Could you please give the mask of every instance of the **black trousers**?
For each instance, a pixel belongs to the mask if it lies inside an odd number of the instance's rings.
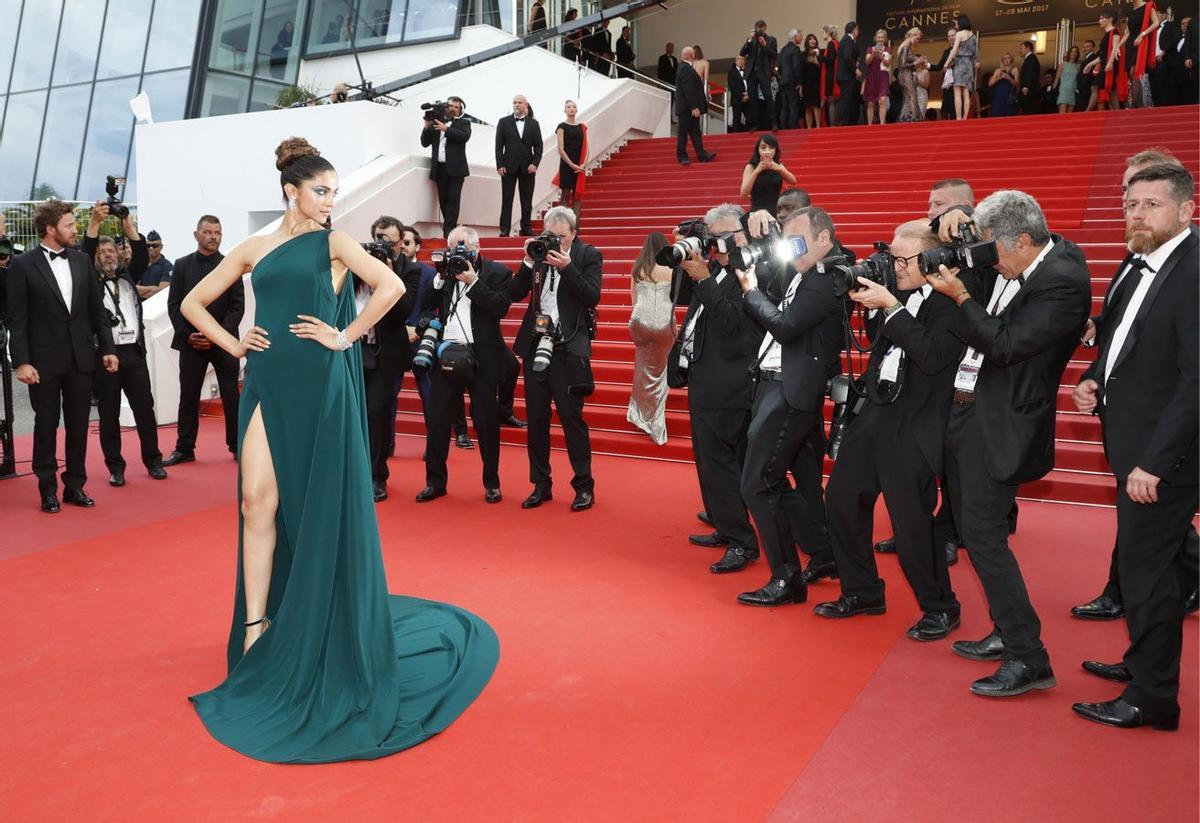
[[[862,99],[858,89],[859,82],[855,81],[848,90],[843,84],[841,96],[835,102],[836,125],[841,126],[855,125],[859,122],[860,110],[862,106]]]
[[[465,178],[449,176],[445,174],[443,165],[439,164],[435,171],[435,181],[437,188],[440,209],[443,217],[443,236],[448,237],[450,231],[458,225],[461,197],[461,192]]]
[[[844,594],[883,598],[885,583],[879,576],[872,546],[873,513],[878,496],[883,494],[893,526],[900,566],[923,612],[957,611],[960,607],[953,592],[942,542],[935,541],[934,507],[937,501],[936,477],[913,436],[905,433],[893,409],[870,403],[849,428],[830,477],[826,497],[834,554]]]
[[[224,413],[226,441],[229,451],[236,454],[238,429],[238,379],[239,361],[215,345],[204,351],[199,351],[185,344],[179,352],[180,386],[176,450],[183,452],[194,452],[198,432],[200,395],[208,366],[212,365],[216,376]]]
[[[584,359],[560,349],[555,351],[548,369],[539,377],[532,372],[532,356],[524,360],[525,399],[528,418],[527,449],[530,466],[530,480],[537,489],[549,490],[552,486],[550,451],[551,400],[564,431],[569,459],[574,473],[571,484],[577,493],[594,491],[594,480],[591,470],[591,452],[589,428],[583,417],[584,397],[569,393],[569,374],[581,372],[579,364],[568,363],[569,357],[579,361]]]
[[[798,494],[785,497],[784,502],[799,549],[819,561],[834,560],[832,544],[828,526],[825,491],[822,485],[825,445],[823,421],[818,421],[810,436],[805,439],[790,470]]]
[[[715,529],[729,540],[732,545],[747,548],[758,548],[758,540],[740,491],[741,475],[746,453],[750,414],[749,409],[715,409],[701,407],[689,402],[690,421],[693,451],[702,501]]]
[[[799,126],[802,110],[802,106],[800,94],[793,85],[786,87],[781,87],[779,95],[779,124],[781,128],[794,129]]]
[[[752,110],[748,101],[744,102],[739,99],[730,101],[730,106],[732,113],[732,122],[728,127],[728,131],[731,133],[747,131],[750,127],[750,118]]]
[[[93,377],[90,372],[74,370],[62,374],[54,375],[39,372],[39,382],[28,386],[30,403],[35,415],[32,467],[38,478],[39,492],[43,496],[57,493],[57,432],[60,416],[65,425],[66,437],[65,470],[62,475],[63,486],[68,490],[81,490],[86,482],[86,455],[92,384]]]
[[[483,465],[482,478],[484,489],[500,488],[499,467],[500,447],[496,395],[496,384],[487,382],[477,367],[471,380],[465,383],[448,375],[439,368],[435,368],[431,375],[429,404],[427,408],[426,485],[436,488],[445,488],[448,480],[447,465],[452,421],[462,409],[462,398],[464,389],[469,393],[471,402],[471,417],[476,430],[479,451]]]
[[[752,117],[748,114],[748,128],[756,128],[760,130],[771,130],[776,128],[776,111],[769,78],[765,80],[754,73],[748,73],[746,79],[747,91],[750,97]]]
[[[501,421],[514,416],[515,391],[521,369],[520,363],[511,348],[506,347],[504,359],[504,372],[503,379],[498,389],[498,414]]]
[[[760,379],[756,389],[747,441],[747,450],[740,483],[741,494],[753,517],[774,577],[788,577],[801,569],[796,544],[797,534],[793,531],[792,512],[805,510],[806,503],[788,479],[788,473],[797,460],[807,440],[815,435],[814,429],[822,425],[819,413],[794,410],[786,403],[782,381]]]
[[[973,404],[952,407],[946,434],[946,467],[953,507],[962,538],[985,593],[993,620],[1003,640],[1006,655],[1035,666],[1048,664],[1048,655],[1040,638],[1041,622],[1032,605],[1016,558],[1008,544],[1008,519],[1019,485],[998,483],[988,474],[983,446],[981,426]]]
[[[682,161],[687,159],[687,142],[689,137],[698,158],[702,160],[708,156],[703,146],[703,140],[700,127],[700,119],[692,117],[689,112],[678,115],[677,134],[677,160]]]
[[[1179,549],[1179,568],[1183,576],[1180,581],[1185,597],[1200,584],[1200,536],[1194,526],[1190,523]],[[1108,579],[1102,593],[1118,604],[1123,604],[1124,600],[1119,573],[1119,547],[1115,542],[1110,562]],[[1118,496],[1124,484],[1118,483]]]
[[[368,442],[373,481],[386,482],[390,475],[387,462],[394,439],[397,386],[403,379],[403,373],[397,375],[374,368],[364,367],[364,381],[368,430]]]
[[[1123,693],[1124,700],[1150,713],[1178,713],[1179,675],[1184,613],[1183,604],[1186,584],[1180,548],[1192,526],[1192,518],[1200,502],[1200,490],[1196,487],[1173,487],[1160,483],[1157,491],[1158,503],[1136,504],[1127,497],[1123,484],[1118,488],[1117,503],[1119,558],[1119,571],[1130,643],[1123,659],[1133,678]]]
[[[145,356],[137,344],[117,346],[116,351],[119,361],[119,371],[112,374],[105,371],[97,357],[97,367],[93,374],[93,391],[98,399],[100,441],[106,464],[110,472],[125,472],[126,464],[121,452],[120,397],[123,390],[128,399],[134,418],[139,438],[142,462],[148,469],[161,465],[162,457],[158,442],[158,432],[151,383]]]
[[[534,174],[506,172],[501,178],[502,189],[501,202],[501,211],[499,221],[499,231],[502,236],[507,235],[511,229],[512,211],[512,201],[515,189],[519,192],[521,214],[520,227],[520,235],[527,236],[532,234],[531,218],[532,212],[532,199],[536,178]]]
[[[1018,93],[1018,105],[1019,109],[1022,114],[1036,114],[1040,112],[1041,99],[1040,95],[1031,90],[1029,94],[1022,94]]]

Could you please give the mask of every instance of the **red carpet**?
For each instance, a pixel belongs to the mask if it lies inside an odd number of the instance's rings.
[[[762,563],[746,573],[716,578],[704,569],[717,553],[688,546],[684,535],[697,530],[695,472],[686,464],[597,457],[597,507],[574,515],[563,498],[529,513],[518,508],[527,487],[524,453],[508,447],[501,457],[505,502],[483,505],[477,453],[452,450],[450,497],[420,507],[410,497],[421,484],[420,440],[400,437],[389,499],[378,507],[391,590],[458,603],[489,620],[502,638],[501,666],[479,702],[444,734],[410,751],[378,761],[295,768],[254,763],[219,745],[205,733],[185,697],[220,680],[235,569],[234,463],[224,458],[215,421],[202,424],[199,463],[174,468],[160,484],[132,472],[126,489],[107,488],[95,439],[89,453],[96,510],[38,514],[33,477],[0,482],[3,654],[0,658],[0,787],[9,819],[203,820],[232,818],[466,820],[757,820],[765,818],[908,820],[1063,820],[1111,818],[1197,819],[1196,619],[1187,620],[1183,728],[1179,734],[1103,730],[1070,715],[1071,701],[1106,697],[1117,690],[1076,670],[1084,655],[1114,660],[1122,646],[1123,626],[1083,624],[1065,617],[1067,605],[1095,593],[1106,567],[1113,519],[1107,510],[1025,503],[1016,540],[1061,683],[1055,691],[1001,703],[986,702],[965,691],[982,666],[953,657],[945,643],[918,645],[901,636],[917,613],[892,557],[881,562],[891,597],[888,615],[836,623],[815,618],[809,605],[759,611],[736,605],[733,595],[766,579]],[[964,638],[983,631],[985,617],[974,578],[965,562],[953,574],[965,607]],[[1003,807],[993,803],[998,786],[1028,785]],[[568,466],[557,452],[554,466],[565,498]],[[833,597],[834,586],[820,584],[813,598]]]

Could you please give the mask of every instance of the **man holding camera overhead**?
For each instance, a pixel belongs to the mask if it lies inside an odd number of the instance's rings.
[[[472,420],[476,428],[483,467],[483,481],[486,503],[498,503],[502,500],[498,468],[500,452],[497,388],[503,377],[506,346],[499,325],[511,305],[508,293],[512,272],[502,265],[480,257],[478,233],[472,228],[461,225],[449,233],[447,250],[432,257],[438,272],[422,299],[422,310],[435,311],[442,330],[433,361],[427,411],[426,486],[415,496],[418,503],[428,502],[446,494],[448,456],[452,418],[458,413],[464,388],[469,393]],[[427,327],[422,347],[436,334],[436,326]]]
[[[577,238],[576,216],[571,209],[559,206],[548,211],[544,218],[545,233],[526,242],[524,262],[510,283],[509,296],[515,301],[531,296],[513,348],[524,362],[525,396],[528,417],[527,446],[533,491],[522,503],[522,508],[533,509],[552,499],[552,482],[550,462],[550,405],[552,399],[566,438],[568,454],[574,474],[571,484],[575,492],[571,511],[584,511],[594,504],[594,481],[591,471],[591,452],[589,428],[583,418],[584,399],[596,389],[590,363],[591,341],[595,333],[595,309],[601,297],[603,257],[599,250]]]
[[[424,126],[420,136],[421,146],[431,148],[430,179],[436,183],[440,209],[443,216],[443,231],[446,238],[458,223],[462,187],[469,170],[466,154],[466,144],[471,136],[471,123],[462,116],[466,104],[458,96],[450,96],[444,105],[444,120],[439,117],[441,113],[436,104],[426,110]]]
[[[862,387],[867,395],[861,411],[849,424],[831,473],[825,498],[842,595],[836,601],[818,604],[813,611],[830,619],[885,613],[884,581],[879,577],[871,545],[875,503],[882,492],[895,533],[900,565],[924,615],[907,633],[913,640],[940,640],[960,624],[960,607],[952,589],[944,549],[934,541],[934,508],[938,499],[936,477],[942,470],[945,431],[955,369],[962,355],[963,343],[950,331],[957,313],[953,301],[933,291],[920,271],[921,255],[939,245],[926,220],[917,220],[899,225],[886,252],[868,257],[869,276],[858,276],[848,298],[876,312],[872,349]],[[893,289],[881,283],[894,273]]]

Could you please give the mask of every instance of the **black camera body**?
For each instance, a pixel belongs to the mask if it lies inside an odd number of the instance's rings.
[[[843,297],[849,292],[862,287],[857,278],[861,277],[881,285],[894,295],[898,293],[895,269],[895,259],[886,243],[877,240],[874,244],[875,251],[860,263],[855,265],[837,264],[825,267],[826,273],[833,278],[834,289],[836,296]]]
[[[437,121],[446,122],[448,118],[448,102],[438,100],[431,103],[423,103],[420,107],[423,112],[423,117],[425,121],[430,122]]]
[[[375,238],[375,240],[361,244],[363,250],[378,260],[392,266],[395,259],[392,248],[392,244],[384,237],[380,236]]]
[[[468,249],[465,243],[460,241],[455,247],[449,248],[444,251],[436,251],[431,254],[431,259],[438,274],[445,279],[454,279],[471,268],[477,258],[476,253]]]
[[[660,250],[655,259],[656,264],[674,268],[680,266],[694,252],[704,258],[714,252],[724,254],[731,254],[736,250],[735,233],[713,234],[702,219],[694,219],[681,222],[678,226],[678,233],[681,239],[675,243]]]
[[[417,349],[413,356],[413,364],[415,368],[430,369],[437,358],[437,350],[443,334],[443,324],[435,317],[423,316],[418,320],[417,331],[420,336]]]
[[[3,235],[0,235],[0,259],[4,259],[13,256],[15,249],[15,245],[13,241],[7,234]]]
[[[561,253],[561,239],[556,235],[550,232],[544,232],[527,243],[526,251],[533,262],[543,262],[550,252]]]
[[[970,269],[993,267],[998,261],[998,254],[995,241],[983,241],[975,234],[972,224],[964,224],[960,228],[958,237],[954,238],[950,244],[937,247],[920,253],[918,257],[918,267],[922,274],[931,275],[938,273],[939,266],[943,265],[950,269]]]
[[[105,189],[107,196],[106,203],[109,208],[111,215],[123,220],[129,216],[129,208],[124,205],[119,193],[126,183],[126,177],[109,175],[106,178],[106,185]]]
[[[765,260],[780,256],[778,249],[783,238],[782,227],[778,222],[773,221],[768,224],[767,232],[763,237],[752,240],[746,245],[735,249],[730,253],[730,267],[735,270],[742,271],[747,271],[756,264]]]

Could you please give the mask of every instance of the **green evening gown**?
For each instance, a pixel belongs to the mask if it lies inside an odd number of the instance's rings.
[[[228,645],[228,676],[216,689],[189,698],[215,739],[250,757],[269,762],[306,763],[378,758],[415,745],[448,727],[481,693],[496,666],[500,649],[494,631],[480,618],[451,605],[388,594],[372,492],[360,347],[337,353],[288,330],[298,314],[309,314],[342,329],[357,316],[349,280],[339,293],[333,292],[327,231],[317,231],[291,238],[259,260],[251,275],[256,301],[256,324],[269,331],[270,349],[249,353],[239,419],[240,441],[256,409],[260,407],[279,489],[277,539],[267,612],[273,623],[243,656],[245,610],[240,541],[232,623]]]

